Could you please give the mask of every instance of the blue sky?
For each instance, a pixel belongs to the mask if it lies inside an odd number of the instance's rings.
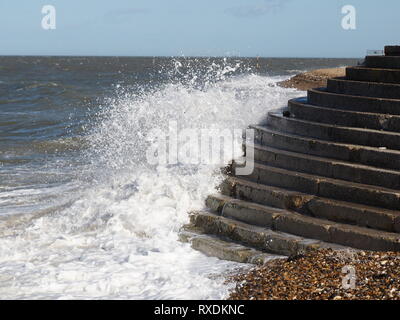
[[[230,0],[47,0],[0,0],[0,55],[96,55],[165,56],[177,55],[194,56],[233,56],[296,57],[360,57],[365,55],[367,49],[382,49],[385,44],[400,44],[400,20],[398,16],[400,9],[400,1],[395,0]],[[344,30],[341,26],[342,17],[341,8],[348,4],[356,7],[357,19],[357,30]],[[56,9],[56,30],[44,30],[41,26],[42,15],[41,10],[44,5],[53,5]]]

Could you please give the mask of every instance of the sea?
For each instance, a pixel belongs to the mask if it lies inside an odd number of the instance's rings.
[[[250,266],[208,257],[178,240],[179,229],[189,221],[189,212],[203,209],[207,195],[214,193],[223,178],[219,165],[211,164],[162,163],[149,165],[146,155],[149,145],[149,135],[154,129],[167,130],[171,122],[176,123],[181,131],[186,128],[201,130],[234,128],[244,129],[251,124],[263,124],[269,110],[284,107],[290,98],[304,96],[305,92],[280,87],[276,84],[299,72],[320,68],[357,65],[358,59],[151,57],[99,57],[1,56],[0,61],[0,299],[225,299],[235,284],[226,282],[226,276]]]

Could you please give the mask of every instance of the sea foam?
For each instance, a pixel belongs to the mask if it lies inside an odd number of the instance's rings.
[[[211,258],[191,249],[189,245],[178,241],[178,232],[182,225],[188,222],[188,214],[191,210],[202,209],[207,195],[214,192],[222,178],[217,166],[204,164],[196,166],[179,163],[172,165],[149,166],[146,162],[145,153],[148,146],[146,135],[155,127],[167,130],[169,120],[177,121],[179,129],[188,128],[244,129],[250,124],[263,123],[268,110],[284,106],[288,99],[299,95],[298,91],[281,88],[275,84],[282,77],[269,77],[252,74],[227,77],[236,66],[210,67],[209,79],[202,79],[201,86],[195,73],[184,77],[184,81],[171,81],[152,89],[116,88],[116,95],[104,102],[100,112],[93,118],[94,126],[87,134],[86,138],[90,148],[83,153],[90,165],[76,169],[80,178],[73,182],[74,186],[67,205],[49,215],[44,215],[18,227],[9,234],[0,238],[0,298],[5,299],[126,299],[217,299],[226,297],[231,285],[224,284],[224,275],[238,268],[239,264]],[[174,70],[179,73],[181,66],[177,63]]]

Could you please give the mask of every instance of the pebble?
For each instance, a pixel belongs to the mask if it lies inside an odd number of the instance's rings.
[[[229,299],[234,300],[245,300],[251,298],[257,300],[381,300],[400,300],[400,262],[400,253],[390,252],[374,252],[362,251],[347,255],[331,250],[317,250],[306,253],[297,259],[279,259],[270,261],[263,265],[230,277],[227,281],[238,283],[230,294]],[[343,284],[349,283],[349,270],[355,270],[354,286],[344,286]],[[351,268],[342,268],[346,266]]]

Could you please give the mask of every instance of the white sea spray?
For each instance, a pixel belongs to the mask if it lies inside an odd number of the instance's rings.
[[[218,299],[226,296],[229,289],[221,275],[236,268],[238,264],[207,257],[177,240],[180,227],[188,222],[188,211],[203,208],[206,196],[214,191],[222,178],[216,165],[192,166],[185,164],[151,166],[146,163],[145,152],[148,146],[145,137],[154,126],[167,131],[169,121],[174,120],[179,124],[179,128],[219,128],[244,129],[250,124],[263,122],[269,110],[284,106],[288,99],[300,95],[296,90],[279,88],[276,84],[280,77],[268,77],[251,74],[232,77],[225,77],[237,66],[225,66],[221,68],[210,65],[209,78],[199,86],[196,73],[187,75],[184,82],[172,81],[156,89],[131,92],[130,88],[118,88],[116,96],[107,101],[96,119],[96,124],[88,136],[90,147],[84,155],[91,161],[82,174],[86,179],[74,181],[76,185],[67,205],[49,215],[44,215],[0,238],[0,298],[69,299],[81,298],[118,299]],[[176,64],[176,73],[182,66]]]

